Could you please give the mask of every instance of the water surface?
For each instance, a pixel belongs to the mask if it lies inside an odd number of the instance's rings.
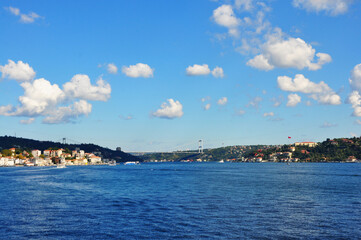
[[[130,166],[89,166],[69,167],[64,169],[48,168],[0,168],[0,235],[2,239],[172,239],[277,239],[361,239],[361,164],[311,163],[299,163],[289,165],[278,163],[162,163]]]

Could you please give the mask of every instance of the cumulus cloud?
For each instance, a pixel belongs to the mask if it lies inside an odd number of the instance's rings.
[[[24,90],[24,95],[19,97],[20,106],[17,107],[16,111],[12,113],[12,115],[25,116],[36,116],[40,115],[47,114],[53,110],[57,105],[65,99],[65,95],[63,91],[59,87],[57,84],[51,84],[47,79],[41,78],[42,79],[37,79],[32,82],[25,82],[21,84]]]
[[[313,82],[306,78],[301,74],[297,74],[294,79],[287,76],[280,76],[277,78],[278,86],[281,90],[291,92],[298,92],[308,94],[312,99],[316,100],[320,103],[323,104],[336,105],[341,104],[341,100],[340,96],[333,91],[327,84],[322,81],[318,84]]]
[[[20,120],[20,123],[23,124],[27,125],[33,123],[35,120],[35,118],[30,118],[26,119]]]
[[[136,65],[130,65],[129,67],[125,66],[122,67],[122,71],[126,76],[134,78],[140,78],[138,77],[148,78],[153,77],[154,69],[152,69],[149,65],[141,63],[137,63]]]
[[[10,74],[11,78],[24,81],[20,85],[24,90],[24,94],[18,98],[19,104],[15,106],[10,105],[0,106],[0,115],[7,116],[19,116],[30,117],[26,120],[21,120],[21,123],[26,124],[31,123],[32,119],[39,116],[43,117],[43,123],[57,123],[70,122],[82,115],[88,115],[92,109],[92,105],[85,100],[102,101],[106,101],[110,97],[111,87],[104,80],[100,79],[97,81],[97,85],[92,85],[88,76],[87,75],[79,74],[75,75],[70,81],[64,84],[62,90],[57,84],[53,84],[49,81],[43,78],[37,79],[31,81],[30,77],[26,78]]]
[[[222,68],[217,66],[218,67],[215,67],[212,71],[212,75],[217,78],[223,78],[224,76],[224,72]]]
[[[183,107],[181,103],[172,99],[167,99],[167,102],[162,103],[161,108],[156,111],[152,113],[153,116],[161,118],[170,119],[179,118],[183,116]]]
[[[20,17],[20,22],[28,24],[29,23],[33,23],[36,19],[41,18],[41,16],[34,12],[29,12],[31,13],[25,14],[21,13],[20,9],[9,6],[10,7],[4,8],[6,9],[12,14]]]
[[[220,98],[217,102],[218,105],[226,105],[228,101],[228,98],[227,97],[224,97]]]
[[[230,35],[234,36],[238,36],[239,33],[237,29],[240,23],[240,19],[238,19],[235,15],[231,5],[228,5],[224,4],[213,11],[213,14],[212,19],[219,25],[223,26],[227,28]]]
[[[194,66],[188,66],[186,69],[186,74],[189,76],[196,76],[207,75],[212,74],[214,77],[219,78],[223,78],[224,76],[224,72],[222,68],[217,66],[211,71],[208,65],[207,64],[199,65],[197,64],[192,65]]]
[[[273,117],[274,116],[274,112],[268,112],[267,114],[267,112],[262,115],[265,117]]]
[[[349,96],[347,100],[347,103],[351,104],[354,111],[352,115],[354,116],[361,117],[361,96],[359,92],[357,91],[353,91]]]
[[[107,69],[108,73],[112,74],[116,74],[118,71],[118,69],[116,65],[112,63],[108,63],[110,64],[107,64]]]
[[[348,10],[349,6],[352,2],[352,0],[293,0],[293,5],[296,7],[304,9],[310,12],[319,12],[323,11],[333,16],[345,13]]]
[[[13,60],[8,60],[8,64],[4,65],[5,66],[0,66],[0,71],[2,74],[2,78],[6,78],[14,80],[21,82],[25,81],[29,81],[33,79],[34,78],[36,73],[35,72],[32,67],[30,67],[28,63],[25,63],[19,60],[16,64]]]
[[[351,72],[351,76],[349,80],[350,85],[353,90],[346,101],[346,102],[351,104],[354,110],[352,115],[355,116],[361,117],[361,97],[360,93],[361,89],[361,64],[359,64],[355,66]]]
[[[192,65],[194,66],[188,66],[186,69],[186,73],[188,76],[192,76],[207,75],[211,72],[207,64],[200,65],[196,64]]]
[[[70,122],[79,116],[84,115],[88,115],[92,110],[92,105],[86,101],[84,100],[80,100],[78,101],[73,103],[72,105],[59,107],[58,108],[53,110],[50,114],[43,119],[43,122],[49,124],[65,123]]]
[[[295,94],[289,94],[288,97],[288,101],[286,105],[286,106],[290,107],[294,107],[299,103],[301,102],[301,97],[299,95]]]
[[[99,101],[106,101],[110,98],[111,88],[110,84],[106,83],[101,77],[97,82],[96,85],[92,85],[88,76],[83,74],[78,74],[72,77],[70,82],[65,83],[63,86],[64,92],[68,97],[88,100]]]
[[[349,82],[352,89],[354,90],[361,91],[361,64],[359,64],[355,66],[351,72],[351,77],[349,78]]]
[[[325,53],[316,53],[316,50],[310,45],[300,38],[284,37],[284,35],[279,28],[275,33],[269,36],[267,41],[261,46],[261,53],[248,61],[246,65],[262,70],[268,71],[274,69],[275,67],[282,68],[293,68],[302,69],[307,68],[310,70],[316,70],[321,69],[323,65],[331,61],[332,60],[331,56]]]

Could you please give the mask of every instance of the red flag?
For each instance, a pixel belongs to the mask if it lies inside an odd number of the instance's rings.
[[[289,137],[288,135],[288,139],[291,139],[290,135]]]

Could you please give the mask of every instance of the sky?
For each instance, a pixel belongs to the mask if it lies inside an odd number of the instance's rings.
[[[118,147],[127,152],[158,151],[172,151],[198,148],[198,140],[203,139],[205,149],[233,145],[270,144],[287,144],[299,141],[323,141],[328,138],[361,136],[361,13],[361,2],[356,0],[204,0],[194,1],[144,0],[122,1],[115,0],[93,1],[3,0],[0,4],[0,134],[42,140],[60,141],[65,137],[69,143],[93,143],[114,149]]]

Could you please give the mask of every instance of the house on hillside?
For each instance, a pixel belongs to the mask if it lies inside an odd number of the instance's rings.
[[[302,146],[313,147],[317,146],[317,143],[315,142],[297,142],[296,141],[295,146]]]

